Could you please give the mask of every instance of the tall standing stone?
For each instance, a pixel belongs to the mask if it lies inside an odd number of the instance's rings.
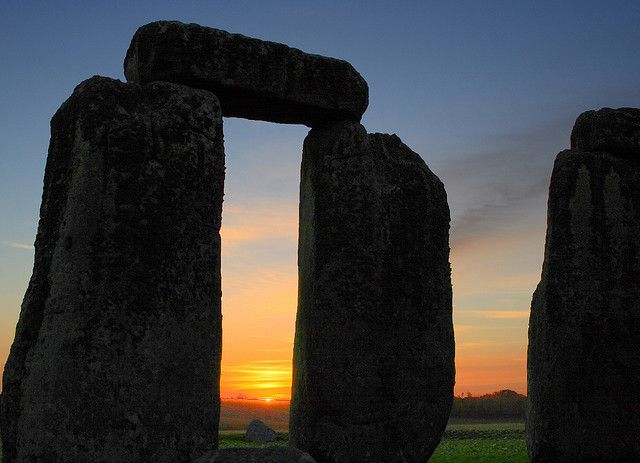
[[[370,134],[358,123],[342,122],[311,130],[304,143],[300,196],[299,271],[299,298],[294,351],[294,372],[290,426],[292,444],[309,453],[320,462],[425,462],[439,442],[448,418],[453,396],[454,374],[454,347],[448,234],[450,217],[444,187],[419,156],[406,147],[396,135]]]
[[[640,238],[640,110],[624,108],[619,110],[604,109],[585,113],[578,118],[572,134],[572,149],[561,152],[555,162],[549,194],[546,248],[541,280],[533,296],[529,329],[528,374],[530,409],[527,425],[529,455],[532,462],[573,461],[640,461]]]
[[[80,84],[52,119],[52,134],[45,176],[33,274],[23,303],[15,339],[4,373],[1,420],[4,462],[41,461],[73,461],[164,462],[187,461],[216,446],[219,411],[219,366],[221,350],[220,230],[224,174],[222,119],[218,99],[211,93],[166,83],[155,83],[144,86],[95,77]]]
[[[213,91],[220,100],[224,116],[284,123],[297,123],[313,126],[336,120],[350,120],[359,121],[368,104],[368,87],[366,82],[347,61],[306,53],[279,43],[265,41],[194,24],[185,24],[174,21],[158,21],[143,26],[136,31],[126,56],[124,70],[128,81],[142,83],[160,80],[182,84]]]

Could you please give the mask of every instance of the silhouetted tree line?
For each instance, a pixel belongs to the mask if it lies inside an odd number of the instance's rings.
[[[454,397],[454,401],[450,417],[461,418],[472,418],[476,419],[495,418],[505,418],[520,419],[524,420],[525,416],[527,397],[511,390],[502,390],[493,393],[475,397],[469,393]]]

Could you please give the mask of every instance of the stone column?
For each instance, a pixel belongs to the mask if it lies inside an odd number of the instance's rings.
[[[578,118],[572,134],[571,150],[561,151],[555,162],[549,194],[547,239],[541,280],[533,296],[529,329],[528,378],[530,409],[527,425],[529,455],[532,462],[575,461],[640,461],[640,135],[640,110],[624,108],[619,110],[604,109],[585,113]]]
[[[448,234],[450,217],[444,187],[419,156],[403,144],[396,135],[370,134],[357,122],[343,122],[312,129],[304,143],[300,197],[299,272],[299,298],[294,351],[294,371],[290,427],[291,443],[322,462],[406,461],[425,462],[437,445],[447,423],[453,396],[454,374],[454,347]]]
[[[33,274],[23,303],[15,339],[4,373],[1,419],[4,461],[74,461],[163,462],[188,461],[217,445],[221,341],[220,236],[224,173],[222,118],[217,98],[211,93],[167,83],[127,84],[98,76],[81,83],[52,119],[52,134],[46,170]]]

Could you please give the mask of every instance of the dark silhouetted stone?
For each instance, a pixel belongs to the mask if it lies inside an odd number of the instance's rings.
[[[533,296],[529,329],[528,380],[530,408],[527,425],[529,455],[532,462],[598,461],[640,461],[640,305],[640,161],[620,157],[620,153],[567,151],[560,152],[555,162],[549,194],[546,248],[541,280]],[[573,134],[582,133],[587,118],[600,117],[591,111],[580,116]],[[607,136],[610,140],[621,139],[612,132]],[[596,135],[591,140],[607,138]],[[606,145],[597,144],[601,150]]]
[[[607,152],[616,156],[634,158],[640,158],[640,109],[632,108],[624,108],[616,109],[604,108],[597,111],[587,111],[580,115],[576,122],[571,135],[571,148],[578,151],[599,152]]]
[[[248,426],[246,431],[245,438],[247,441],[256,442],[267,442],[276,440],[277,436],[276,432],[261,421],[262,420],[254,419]]]
[[[214,94],[164,82],[142,86],[96,77],[81,83],[52,119],[51,140],[45,176],[33,274],[23,303],[15,339],[4,373],[2,403],[2,441],[5,463],[29,461],[185,462],[216,446],[219,411],[219,364],[221,351],[220,274],[220,229],[224,174],[222,115]]]
[[[264,41],[198,25],[161,21],[142,26],[134,35],[125,60],[125,75],[129,81],[143,83],[160,80],[178,83],[213,91],[220,100],[224,116],[288,123],[299,123],[312,126],[328,121],[351,120],[359,121],[368,104],[368,87],[365,81],[351,65],[345,61],[309,54],[282,44]]]
[[[209,452],[195,461],[195,463],[315,463],[314,459],[306,453],[292,447],[279,446],[281,447],[259,448],[232,448]]]
[[[449,211],[444,187],[423,161],[394,135],[370,134],[358,123],[345,122],[311,130],[304,144],[300,192],[299,297],[294,353],[294,372],[290,427],[291,444],[309,453],[317,460],[324,462],[425,462],[441,440],[451,408],[454,382],[454,347],[449,252]]]

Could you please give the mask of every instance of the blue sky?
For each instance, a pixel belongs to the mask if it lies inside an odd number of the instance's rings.
[[[571,125],[581,111],[603,107],[640,106],[640,1],[367,1],[269,1],[108,1],[3,1],[0,7],[0,336],[0,366],[12,338],[19,305],[31,271],[32,251],[28,248],[35,236],[51,116],[79,82],[95,74],[123,79],[122,62],[135,28],[156,19],[171,19],[192,22],[283,43],[311,52],[349,60],[370,84],[370,104],[362,122],[370,132],[397,133],[445,182],[453,215],[452,254],[458,358],[458,391],[485,391],[509,386],[524,391],[524,354],[526,350],[526,314],[540,270],[544,241],[546,191],[555,153],[567,147]],[[291,333],[271,348],[285,353],[291,341],[296,300],[290,285],[295,279],[296,215],[300,151],[307,128],[227,119],[224,124],[228,167],[224,221],[231,231],[222,264],[228,301],[224,317],[259,320],[249,332],[258,339],[267,319]],[[275,315],[273,307],[250,307],[242,295],[257,288],[272,288],[283,281],[280,297],[284,308]],[[242,345],[241,332],[231,332],[227,345]],[[259,360],[259,351],[245,354]],[[249,360],[238,357],[237,365]]]

